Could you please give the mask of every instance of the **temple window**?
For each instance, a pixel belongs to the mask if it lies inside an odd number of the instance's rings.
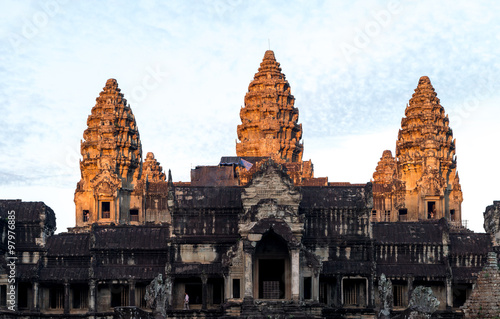
[[[304,298],[305,300],[312,299],[312,278],[310,277],[304,277]]]
[[[129,294],[128,286],[118,285],[113,285],[113,287],[111,291],[111,308],[118,307],[128,306]]]
[[[436,218],[436,206],[434,201],[431,201],[427,202],[427,207],[428,219],[432,219]]]
[[[139,220],[139,213],[138,209],[131,209],[130,212],[130,221],[134,221],[138,222]]]
[[[344,306],[361,307],[366,306],[366,298],[367,296],[366,291],[367,287],[366,283],[366,279],[349,279],[343,278],[343,302]]]
[[[0,307],[6,307],[6,303],[7,297],[6,293],[7,289],[6,290],[7,286],[5,285],[0,285]]]
[[[20,283],[18,287],[18,307],[21,309],[27,309],[29,306],[29,300],[31,296],[31,284],[29,283]]]
[[[83,222],[88,222],[89,220],[89,214],[90,216],[89,210],[83,210],[83,215],[82,213],[83,218]]]
[[[72,308],[75,309],[84,309],[88,308],[88,287],[87,287],[83,285],[79,285],[72,288]]]
[[[101,202],[101,206],[102,218],[110,218],[110,202]]]
[[[399,221],[406,221],[407,219],[407,209],[399,209]]]
[[[399,307],[406,308],[408,304],[408,298],[407,285],[398,284],[394,284],[393,287],[393,301],[394,307]]]
[[[53,287],[49,289],[49,308],[52,309],[63,309],[64,307],[64,288],[60,286],[56,287]]]
[[[234,298],[240,298],[240,279],[233,279],[232,282],[233,299]]]

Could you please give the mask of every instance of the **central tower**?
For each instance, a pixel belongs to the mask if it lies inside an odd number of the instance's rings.
[[[294,98],[290,91],[290,85],[281,71],[280,64],[276,60],[273,51],[267,50],[253,81],[249,84],[249,88],[244,100],[245,105],[240,112],[240,116],[242,123],[237,129],[238,138],[241,142],[237,143],[236,148],[237,156],[244,157],[269,157],[278,162],[302,162],[303,146],[300,142],[302,134],[302,126],[298,123],[298,109],[294,107]]]

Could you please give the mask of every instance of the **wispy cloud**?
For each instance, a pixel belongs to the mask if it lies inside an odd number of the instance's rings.
[[[500,117],[498,108],[485,107],[499,102],[500,65],[499,61],[500,4],[483,1],[467,2],[400,1],[396,11],[390,12],[394,1],[364,1],[362,6],[355,2],[279,2],[231,0],[187,2],[183,1],[142,1],[137,4],[95,1],[79,2],[52,0],[45,2],[6,1],[0,17],[0,194],[12,194],[14,188],[21,192],[31,192],[29,186],[45,184],[70,194],[79,178],[79,147],[87,117],[107,79],[114,77],[131,105],[139,126],[144,152],[153,151],[165,169],[171,168],[175,180],[188,180],[191,166],[202,164],[216,164],[220,156],[234,154],[239,111],[249,84],[258,68],[269,41],[291,85],[304,129],[306,153],[311,155],[317,171],[333,180],[345,179],[338,171],[352,171],[353,181],[368,181],[383,150],[394,146],[404,109],[421,75],[429,75],[445,110],[449,112],[458,142],[458,166],[465,193],[464,211],[482,211],[482,204],[467,198],[465,182],[476,168],[470,166],[477,158],[468,156],[475,151],[463,143],[478,140],[494,143],[495,131],[485,134],[480,122]],[[355,45],[360,32],[368,36],[368,42],[347,59],[342,44]],[[56,202],[56,209],[71,217],[74,207],[71,196]],[[326,156],[359,156],[359,160],[329,165]],[[495,166],[494,161],[500,154],[490,146],[483,166]],[[72,221],[61,217],[59,230],[71,225]],[[152,78],[150,70],[162,70],[160,79]],[[472,98],[479,103],[473,110],[469,105]]]

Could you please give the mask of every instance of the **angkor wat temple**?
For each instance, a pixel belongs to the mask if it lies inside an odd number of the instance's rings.
[[[484,266],[498,272],[498,253],[500,249],[500,201],[488,207],[485,213],[485,233],[475,233],[462,226],[462,195],[455,154],[455,143],[449,121],[428,77],[421,77],[407,107],[398,136],[395,156],[384,150],[371,182],[360,184],[328,181],[326,177],[315,177],[311,160],[303,161],[302,129],[290,87],[272,51],[267,51],[249,87],[240,111],[241,123],[237,128],[236,156],[222,156],[219,165],[195,167],[191,172],[191,182],[173,183],[170,172],[165,173],[151,151],[144,159],[136,120],[115,79],[108,80],[89,116],[81,145],[81,178],[75,189],[76,225],[64,233],[55,234],[55,213],[42,202],[0,201],[1,228],[0,318],[149,318],[158,317],[237,318],[387,318],[405,314],[416,286],[430,287],[439,304],[432,318],[462,318],[484,302],[500,302],[498,294],[480,294],[473,288]],[[16,249],[12,257],[8,242],[10,214],[16,215]],[[9,264],[17,256],[15,277],[10,276]],[[488,288],[490,275],[482,275],[480,285]],[[184,310],[185,292],[190,296],[189,310]],[[384,295],[382,290],[388,282],[392,290]],[[484,311],[474,318],[488,318]],[[465,302],[474,295],[474,302]]]

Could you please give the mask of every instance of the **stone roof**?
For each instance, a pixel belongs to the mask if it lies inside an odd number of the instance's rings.
[[[52,209],[46,205],[42,202],[26,202],[19,200],[0,200],[0,218],[8,218],[8,212],[12,210],[16,212],[16,221],[18,222],[36,224],[40,223],[40,221],[44,220],[46,226],[53,228],[55,230],[56,223],[55,220],[55,215]],[[45,216],[42,218],[43,214]]]
[[[137,280],[145,280],[149,281],[156,277],[159,273],[160,274],[164,275],[165,271],[165,265],[158,266],[144,265],[135,266],[123,265],[115,265],[111,266],[102,266],[96,267],[94,271],[95,277],[101,280],[124,279],[133,278]]]
[[[395,264],[383,264],[377,263],[377,274],[379,275],[384,274],[388,277],[404,277],[410,275],[416,277],[421,277],[441,278],[445,278],[447,274],[447,268],[445,264],[418,264],[414,263],[406,264],[399,263]]]
[[[84,256],[89,255],[89,247],[90,249],[89,240],[89,233],[62,233],[51,236],[47,240],[47,247],[48,255],[53,256]]]
[[[373,236],[379,243],[398,244],[406,243],[417,244],[426,243],[441,244],[443,241],[443,227],[446,227],[442,221],[432,221],[410,222],[381,222],[373,223]]]
[[[485,233],[451,233],[450,235],[451,253],[455,255],[460,255],[479,254],[486,255],[491,249],[492,243],[489,235]]]
[[[57,281],[61,282],[62,279],[73,281],[87,281],[89,278],[89,264],[78,267],[68,267],[66,266],[62,267],[58,267],[42,268],[40,271],[40,278],[45,281]]]
[[[143,250],[151,250],[166,249],[168,246],[168,241],[170,234],[168,225],[150,225],[130,226],[120,225],[118,226],[95,226],[92,230],[92,236],[96,237],[92,244],[92,248],[95,249],[107,250],[118,249]]]
[[[302,199],[300,206],[302,208],[322,208],[327,207],[350,208],[366,208],[369,194],[364,187],[368,186],[364,184],[362,185],[332,186],[313,186],[301,187]]]
[[[189,187],[175,187],[175,194],[176,204],[178,208],[186,209],[197,208],[242,208],[241,197],[242,188],[238,187],[200,187],[193,186]]]

